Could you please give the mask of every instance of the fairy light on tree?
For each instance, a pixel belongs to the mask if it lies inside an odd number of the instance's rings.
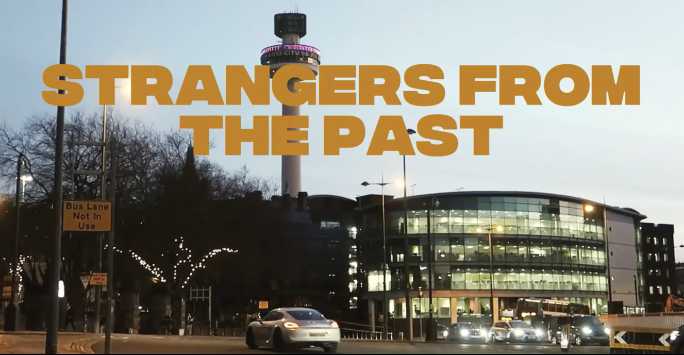
[[[208,262],[212,259],[220,254],[226,253],[231,254],[237,253],[239,251],[228,248],[221,248],[219,249],[215,249],[206,254],[201,258],[199,262],[192,265],[189,273],[186,277],[182,284],[182,288],[186,287],[194,275],[196,271],[202,270],[206,268]]]
[[[31,259],[31,256],[19,255],[17,267],[12,262],[7,260],[7,258],[2,258],[2,262],[3,261],[7,263],[10,275],[16,275],[17,285],[17,291],[16,296],[18,301],[23,300],[24,282],[25,263]]]
[[[186,247],[182,236],[174,239],[175,249],[174,253],[176,262],[172,266],[170,271],[172,284],[179,286],[183,289],[188,285],[197,271],[206,269],[208,263],[216,257],[223,254],[237,254],[238,250],[230,248],[220,248],[214,249],[205,254],[193,263],[193,255],[192,250]],[[168,272],[155,264],[147,261],[141,256],[132,250],[124,251],[114,246],[114,252],[120,255],[127,255],[143,269],[148,272],[161,283],[165,283],[169,280],[166,276]]]

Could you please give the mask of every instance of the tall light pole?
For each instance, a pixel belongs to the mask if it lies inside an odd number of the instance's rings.
[[[54,181],[53,196],[55,217],[54,224],[54,232],[52,249],[52,253],[49,263],[49,312],[47,315],[47,328],[45,346],[45,354],[56,354],[58,345],[59,301],[59,287],[62,249],[62,219],[63,197],[63,161],[64,139],[64,106],[58,106],[57,111],[55,134],[56,136],[54,169]],[[67,26],[68,0],[62,0],[61,26],[60,49],[60,64],[66,64]],[[59,94],[64,94],[64,90],[59,90]]]
[[[426,341],[436,341],[435,333],[433,305],[433,262],[434,254],[432,245],[431,220],[432,209],[439,206],[439,201],[433,197],[430,200],[427,212],[427,234],[428,254],[428,303],[429,306],[428,311],[428,317],[429,321],[427,329]]]
[[[385,223],[386,225],[385,210],[385,203],[384,186],[389,185],[384,180],[384,176],[381,176],[381,181],[378,183],[372,183],[365,181],[360,184],[365,187],[372,185],[381,186],[382,231],[383,249],[382,247],[383,255],[383,263],[382,267],[383,277],[383,318],[384,326],[383,335],[386,340],[388,337],[388,319],[389,314],[388,293],[386,280],[387,268],[386,230]]]
[[[407,314],[409,337],[408,335],[409,342],[413,342],[413,316],[412,318],[413,308],[411,302],[411,295],[410,297],[411,287],[409,277],[409,272],[410,272],[408,260],[409,256],[408,221],[407,183],[406,162],[406,155],[402,155],[403,161],[403,193],[404,221],[403,225],[404,243],[404,248],[405,252],[404,257],[404,265],[405,287],[406,290],[405,295],[406,310]],[[409,128],[406,132],[410,135],[415,134],[415,130]]]
[[[489,265],[490,287],[490,312],[492,319],[492,325],[495,321],[494,304],[493,269],[493,252],[492,231],[496,230],[495,231],[499,233],[503,232],[503,227],[499,225],[495,226],[491,225],[485,228],[488,234],[489,254]],[[482,232],[482,228],[478,228],[478,233]]]

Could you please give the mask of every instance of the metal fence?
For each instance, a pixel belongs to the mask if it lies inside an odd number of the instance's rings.
[[[342,339],[349,340],[374,341],[394,341],[395,337],[392,331],[388,329],[387,335],[385,335],[383,326],[378,326],[371,330],[371,325],[358,323],[338,321]]]

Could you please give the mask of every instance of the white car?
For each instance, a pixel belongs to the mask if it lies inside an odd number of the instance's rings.
[[[336,353],[340,339],[340,330],[338,325],[335,321],[326,319],[323,315],[314,309],[304,308],[279,308],[271,311],[264,317],[249,323],[246,334],[246,344],[251,350],[260,347],[270,347],[276,350],[286,350],[290,348],[298,348],[315,346],[320,347],[327,353]]]

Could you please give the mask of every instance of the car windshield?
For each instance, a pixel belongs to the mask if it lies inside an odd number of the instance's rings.
[[[589,317],[582,317],[578,318],[576,322],[578,326],[587,326],[596,328],[601,327],[602,327],[602,323],[595,317],[587,316]]]
[[[318,312],[314,310],[290,310],[286,312],[291,315],[294,319],[302,321],[323,320],[325,320],[324,316]]]
[[[511,321],[510,324],[512,328],[523,328],[528,329],[526,328],[531,328],[531,325],[523,321]]]

